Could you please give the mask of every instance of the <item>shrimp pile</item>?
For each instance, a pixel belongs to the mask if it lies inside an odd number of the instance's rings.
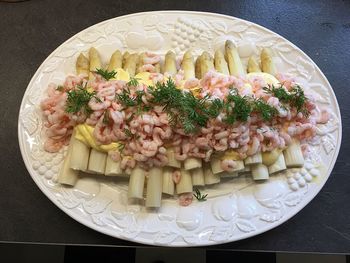
[[[79,123],[85,123],[94,127],[93,135],[98,144],[108,144],[112,142],[118,142],[124,145],[123,150],[110,153],[113,159],[120,160],[122,169],[132,168],[137,164],[146,169],[153,166],[164,166],[168,164],[167,149],[173,147],[176,160],[183,161],[190,157],[196,157],[208,162],[213,154],[223,154],[227,151],[235,151],[242,160],[260,151],[270,151],[276,148],[283,148],[289,145],[294,137],[300,140],[306,140],[314,136],[317,123],[326,123],[329,118],[328,112],[318,109],[312,96],[308,96],[305,105],[310,114],[305,116],[294,108],[286,109],[277,98],[262,89],[268,85],[262,77],[256,76],[252,78],[227,76],[209,70],[202,80],[193,79],[183,82],[183,77],[180,73],[176,82],[182,82],[186,90],[194,87],[200,91],[198,96],[225,99],[229,91],[229,87],[235,87],[242,96],[249,96],[262,99],[271,106],[277,109],[278,115],[270,121],[264,121],[260,115],[252,112],[246,122],[238,121],[230,126],[222,120],[226,117],[221,114],[217,117],[208,121],[206,127],[200,127],[195,134],[186,134],[180,125],[171,125],[168,115],[161,106],[153,106],[149,111],[141,112],[135,107],[126,107],[116,100],[116,95],[121,94],[126,87],[132,96],[136,96],[138,91],[143,91],[142,102],[147,106],[152,98],[147,86],[143,84],[133,86],[127,85],[127,81],[115,80],[107,81],[98,76],[87,84],[95,91],[96,96],[89,101],[88,105],[92,111],[90,115],[84,117],[81,113],[69,114],[65,112],[66,100],[66,92],[73,89],[75,85],[87,82],[80,76],[71,76],[67,78],[60,92],[51,84],[48,89],[48,97],[40,104],[46,119],[45,123],[47,139],[44,149],[51,152],[57,151],[67,143],[75,125]],[[154,65],[159,62],[159,57],[147,54],[143,62],[142,70],[152,72],[150,78],[154,83],[166,81],[167,77],[154,71]],[[287,91],[295,84],[294,80],[285,76],[279,76],[279,81],[284,83],[284,87]],[[229,170],[235,167],[235,162],[226,160],[221,163],[224,170]]]
[[[46,128],[45,134],[46,132],[47,139],[44,144],[44,149],[48,152],[58,152],[63,146],[68,144],[75,125],[84,121],[85,117],[81,114],[71,115],[65,112],[65,108],[67,97],[67,95],[65,91],[73,89],[76,85],[83,82],[83,76],[70,76],[66,78],[64,85],[59,88],[54,84],[49,84],[47,91],[48,97],[41,102],[41,108],[45,119],[44,124]]]

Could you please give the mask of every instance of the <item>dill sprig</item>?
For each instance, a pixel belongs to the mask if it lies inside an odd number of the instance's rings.
[[[119,142],[118,146],[117,147],[118,150],[121,154],[123,150],[124,150],[125,146],[126,145]]]
[[[139,82],[137,82],[141,79],[140,78],[130,77],[130,80],[125,84],[128,86],[134,86],[134,87],[139,85]]]
[[[277,109],[266,103],[263,99],[259,98],[260,99],[255,100],[253,106],[254,111],[255,111],[258,113],[260,113],[264,121],[268,121],[272,119],[278,112]]]
[[[97,70],[93,71],[95,73],[102,76],[104,79],[108,81],[109,80],[113,78],[115,78],[115,77],[117,73],[117,72],[113,70],[111,71],[106,70],[102,69],[95,69]]]
[[[283,106],[286,107],[286,104],[288,104],[292,107],[295,107],[297,111],[303,113],[306,117],[310,114],[306,107],[307,98],[306,97],[302,88],[298,85],[293,86],[290,90],[291,91],[287,91],[283,86],[283,84],[282,84],[278,87],[273,86],[275,85],[269,85],[269,87],[264,87],[263,89],[265,92],[270,94],[279,99],[280,102],[284,104]]]
[[[89,115],[93,112],[91,108],[90,108],[88,104],[91,99],[93,98],[97,101],[101,101],[100,100],[97,96],[96,98],[96,91],[90,92],[86,89],[87,85],[87,83],[86,82],[84,86],[80,84],[76,85],[76,87],[71,90],[67,91],[67,95],[66,106],[65,111],[68,113],[76,113],[81,112],[85,114],[85,115]]]
[[[252,112],[252,108],[250,100],[247,96],[240,96],[237,89],[231,89],[226,99],[226,103],[224,104],[224,108],[226,111],[227,116],[226,117],[225,122],[228,124],[232,125],[234,122],[239,121],[247,121],[248,117],[249,117],[251,112]]]
[[[167,113],[170,118],[170,123],[174,125],[181,124],[183,129],[185,133],[193,133],[197,131],[199,127],[205,126],[209,118],[208,114],[206,114],[206,105],[207,99],[205,98],[202,99],[196,98],[192,92],[184,92],[176,88],[175,82],[170,78],[166,83],[157,83],[155,88],[149,86],[149,91],[153,97],[151,102],[158,105],[163,106],[164,111]]]
[[[197,187],[194,194],[193,194],[195,198],[199,201],[207,201],[206,196],[207,198],[208,194],[202,194],[198,188]]]

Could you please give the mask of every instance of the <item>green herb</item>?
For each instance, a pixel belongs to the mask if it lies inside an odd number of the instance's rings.
[[[308,117],[310,113],[306,107],[307,98],[305,96],[303,89],[298,85],[297,85],[293,87],[290,92],[292,96],[291,105],[291,106],[296,107],[297,111],[297,112],[301,112],[306,117]]]
[[[115,78],[116,74],[117,74],[117,72],[113,70],[111,71],[106,70],[102,69],[97,69],[93,72],[95,73],[102,76],[104,79],[108,81],[109,80],[113,78]]]
[[[134,87],[139,85],[138,79],[139,80],[141,79],[139,78],[130,77],[130,80],[125,84],[128,86],[134,86]]]
[[[207,201],[206,196],[207,198],[208,194],[205,194],[203,195],[198,188],[194,191],[196,192],[193,194],[196,199],[201,202],[202,201]]]
[[[124,106],[127,107],[131,107],[136,106],[136,102],[135,98],[131,97],[130,90],[129,88],[124,88],[120,94],[116,94],[116,98],[114,98]]]
[[[280,87],[276,87],[273,85],[268,86],[270,87],[265,87],[263,88],[265,92],[271,94],[275,97],[278,98],[281,103],[284,103],[283,107],[287,108],[285,104],[289,104],[292,107],[296,107],[297,111],[302,113],[307,117],[311,113],[307,110],[306,105],[307,99],[305,96],[304,92],[300,86],[296,85],[289,90],[291,91],[287,91],[281,83]]]
[[[124,132],[126,136],[131,138],[135,135],[133,134],[132,133],[129,129],[128,129],[124,128]]]
[[[248,117],[249,117],[251,112],[252,112],[252,108],[251,103],[248,97],[244,96],[243,97],[239,95],[237,89],[231,89],[226,99],[226,103],[224,106],[226,110],[227,118],[226,116],[225,122],[232,125],[235,121],[247,121]]]
[[[221,100],[217,98],[213,100],[212,100],[209,106],[206,111],[208,115],[212,118],[216,118],[222,111],[225,105],[224,101]]]
[[[158,105],[163,106],[164,111],[167,112],[170,119],[170,123],[173,125],[181,124],[183,129],[185,133],[192,133],[197,131],[199,126],[205,126],[209,118],[206,107],[207,98],[199,99],[194,96],[192,92],[184,92],[176,88],[176,86],[173,80],[169,79],[166,83],[157,83],[155,88],[149,86],[149,91],[153,97],[151,102]]]
[[[82,112],[87,115],[91,114],[93,112],[89,106],[88,103],[93,97],[96,101],[100,102],[99,98],[95,96],[96,92],[90,92],[86,90],[87,83],[84,87],[80,84],[71,90],[67,91],[66,109],[64,110],[68,113],[75,113]]]
[[[64,91],[64,87],[62,85],[58,85],[56,89],[56,90],[61,92]]]
[[[123,149],[124,151],[125,145],[126,144],[119,143],[117,147],[118,151],[121,153],[122,153]]]
[[[268,121],[272,119],[278,112],[277,109],[268,104],[262,99],[261,98],[259,99],[254,101],[254,105],[253,107],[255,112],[260,113],[264,121]]]

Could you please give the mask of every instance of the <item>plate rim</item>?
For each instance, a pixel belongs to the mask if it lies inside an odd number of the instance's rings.
[[[157,10],[153,11],[139,12],[118,16],[101,21],[85,28],[76,33],[63,42],[48,55],[41,63],[27,85],[22,98],[18,114],[18,132],[17,137],[22,159],[25,164],[27,171],[37,186],[46,197],[56,205],[59,209],[79,223],[93,230],[109,236],[137,244],[168,247],[193,247],[212,246],[230,243],[256,236],[278,227],[299,213],[303,209],[317,196],[328,180],[331,175],[338,157],[342,140],[342,118],[337,97],[332,86],[323,72],[313,60],[300,48],[291,41],[266,27],[251,21],[233,16],[211,12],[207,12],[183,10]],[[300,52],[308,59],[309,59],[318,71],[321,77],[331,89],[329,90],[335,99],[336,113],[339,118],[339,135],[338,142],[334,151],[334,156],[327,170],[327,174],[313,193],[305,196],[302,203],[293,211],[289,215],[285,215],[282,219],[268,226],[246,234],[233,240],[219,241],[215,241],[214,243],[194,244],[189,245],[168,243],[166,244],[157,244],[153,242],[146,242],[122,236],[116,236],[105,228],[103,228],[79,216],[70,210],[61,205],[41,182],[39,177],[35,176],[30,173],[31,167],[24,158],[25,152],[23,144],[21,128],[22,126],[20,117],[24,107],[25,101],[25,97],[28,87],[32,85],[44,65],[44,63],[50,59],[56,51],[68,42],[83,32],[100,25],[118,19],[126,19],[130,17],[154,14],[162,14],[169,13],[183,15],[203,15],[215,17],[219,19],[222,18],[239,21],[252,24],[257,27],[275,35],[292,45],[292,47]]]

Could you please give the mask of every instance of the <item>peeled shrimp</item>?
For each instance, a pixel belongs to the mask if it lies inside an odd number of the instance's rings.
[[[193,197],[192,193],[184,193],[179,195],[179,204],[182,206],[189,206],[192,202],[193,201]]]

